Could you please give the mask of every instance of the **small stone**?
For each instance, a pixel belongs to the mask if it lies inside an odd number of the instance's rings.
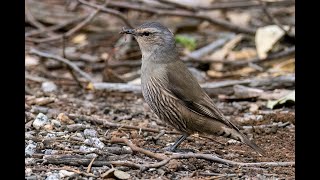
[[[29,165],[33,165],[35,163],[35,159],[33,158],[25,158],[25,166]]]
[[[60,127],[61,125],[60,121],[56,120],[51,120],[51,124],[55,126],[56,127]]]
[[[90,158],[94,158],[98,157],[98,155],[94,153],[88,153],[90,154],[86,154],[85,157]]]
[[[39,113],[36,117],[36,118],[33,122],[33,124],[32,124],[34,128],[38,130],[44,126],[50,123],[50,122],[47,116],[42,113]]]
[[[36,149],[36,144],[35,143],[31,143],[27,145],[25,149],[25,156],[28,156],[26,155],[31,156],[35,153]]]
[[[43,82],[41,86],[42,90],[45,92],[52,92],[57,91],[57,87],[55,83],[50,81],[46,82]]]
[[[47,124],[45,125],[44,125],[43,129],[47,130],[48,131],[54,130],[53,129],[54,126],[51,124]]]
[[[50,149],[46,149],[44,152],[45,155],[51,155],[58,154],[58,151],[56,150]]]
[[[51,173],[50,171],[50,175],[47,176],[46,180],[60,180],[61,179],[59,174],[57,173]]]
[[[63,113],[60,113],[57,118],[62,124],[74,124],[75,122],[68,117],[68,116]]]
[[[75,174],[76,173],[64,170],[60,170],[59,173],[59,175],[61,178],[74,176]]]
[[[229,144],[239,144],[240,142],[233,139],[231,139],[226,142]]]
[[[99,140],[99,139],[94,137],[94,138],[87,139],[83,142],[85,143],[93,146],[94,147],[101,149],[105,147],[104,143]]]
[[[87,138],[93,137],[97,137],[97,131],[96,131],[93,129],[85,129],[84,132],[84,136]]]
[[[98,149],[96,148],[84,146],[80,146],[79,151],[84,152],[82,153],[87,153],[92,152]]]
[[[44,137],[47,138],[55,138],[57,136],[55,134],[49,133]]]
[[[31,176],[32,172],[32,169],[30,168],[26,168],[25,171],[25,176]]]

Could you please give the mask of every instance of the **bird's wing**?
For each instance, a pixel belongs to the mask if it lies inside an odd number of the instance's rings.
[[[212,100],[204,91],[200,86],[197,81],[189,71],[183,70],[185,65],[181,62],[179,69],[171,69],[174,67],[169,67],[169,70],[167,72],[167,77],[169,82],[168,91],[178,99],[180,103],[193,112],[199,115],[207,117],[221,122],[229,126],[234,128],[239,131],[239,130],[235,125],[225,118],[220,110],[214,105]]]

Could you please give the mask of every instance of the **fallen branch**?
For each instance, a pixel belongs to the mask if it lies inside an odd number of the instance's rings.
[[[55,55],[40,51],[36,49],[32,48],[29,52],[31,54],[39,55],[37,56],[48,58],[55,60],[56,60],[63,63],[67,65],[82,76],[87,80],[91,82],[95,82],[94,81],[88,74],[83,71],[78,67],[72,63],[72,62],[67,59],[63,58],[59,56]]]
[[[84,16],[81,16],[77,18],[69,20],[70,21],[63,22],[59,24],[54,25],[45,29],[35,30],[30,31],[25,33],[25,37],[28,37],[38,35],[49,32],[55,31],[63,28],[74,23],[76,23],[83,20],[88,16],[86,15],[82,15]]]
[[[199,49],[192,52],[185,57],[187,58],[181,59],[186,61],[189,58],[195,59],[199,59],[205,55],[206,55],[211,52],[217,49],[222,46],[230,40],[235,37],[235,34],[229,34],[225,36],[227,37],[222,38],[211,43]]]
[[[134,152],[139,152],[148,156],[152,158],[154,158],[158,160],[162,160],[166,159],[166,156],[162,154],[160,154],[154,153],[145,149],[139,147],[135,145],[127,139],[125,138],[120,138],[114,137],[111,139],[111,143],[123,143],[130,147]]]
[[[160,130],[152,128],[146,128],[134,126],[129,125],[125,125],[109,122],[107,120],[98,118],[94,118],[90,116],[80,115],[72,114],[68,114],[68,117],[72,119],[76,119],[77,118],[81,120],[96,123],[102,125],[105,127],[118,128],[133,129],[141,131],[153,132],[158,133],[162,130]],[[179,132],[175,131],[165,131],[166,134],[180,134]]]
[[[214,3],[213,4],[206,7],[202,6],[198,7],[198,9],[205,10],[220,10],[225,9],[225,10],[238,8],[263,8],[261,4],[259,2],[253,1],[232,1],[228,2]],[[269,6],[286,6],[295,5],[295,1],[293,0],[284,0],[282,1],[274,1],[266,2],[266,5]]]
[[[25,14],[27,19],[30,23],[31,24],[40,30],[46,30],[46,27],[36,20],[32,14],[29,8],[28,3],[29,2],[25,2]],[[50,31],[50,35],[55,35],[55,33],[51,32]]]
[[[158,168],[168,164],[171,160],[176,159],[189,159],[191,158],[202,159],[230,166],[251,167],[294,167],[296,162],[267,162],[245,163],[239,162],[223,159],[213,155],[209,154],[191,153],[183,154],[175,153],[169,157],[162,160],[162,161],[154,163],[137,164],[132,162],[126,161],[108,161],[108,158],[100,158],[92,162],[92,166],[96,166],[115,165],[127,166],[128,167],[137,168],[143,171],[152,168]],[[43,155],[44,164],[58,164],[56,165],[62,164],[76,166],[82,165],[87,167],[91,163],[92,159],[84,156],[76,155]],[[150,157],[157,158],[161,159],[162,157],[155,153],[152,155],[149,154]],[[137,147],[138,153],[142,149]],[[114,141],[119,143],[120,141]],[[125,141],[121,141],[121,143],[123,142]]]
[[[256,29],[252,29],[244,27],[238,26],[227,21],[219,19],[215,19],[208,16],[197,13],[195,13],[188,11],[178,10],[174,11],[170,10],[162,10],[147,6],[142,6],[139,4],[123,2],[110,2],[110,7],[112,6],[114,7],[131,9],[137,11],[150,13],[155,14],[161,16],[175,16],[186,17],[203,20],[208,21],[209,23],[223,27],[235,32],[248,34],[253,35],[255,34]],[[109,13],[111,12],[111,9],[105,8],[101,6],[81,0],[78,0],[82,3],[89,6],[99,9],[104,12]],[[117,16],[120,17],[130,28],[134,27],[128,22],[125,21],[127,21],[123,15],[118,13],[116,10],[115,14],[117,12]]]
[[[239,67],[248,66],[251,64],[261,64],[267,62],[268,62],[279,59],[288,57],[296,55],[295,54],[295,46],[291,47],[289,47],[289,48],[279,52],[273,53],[268,56],[267,57],[262,59],[258,58],[254,58],[246,60],[241,60],[233,61],[225,59],[226,60],[217,60],[202,58],[195,59],[197,58],[191,58],[187,59],[188,62],[199,63],[213,63],[217,62],[218,63],[222,63],[228,65],[230,65],[231,68]]]
[[[223,88],[230,87],[236,85],[247,85],[251,87],[262,87],[268,89],[272,89],[282,87],[293,87],[295,83],[295,76],[290,75],[287,75],[283,76],[275,77],[270,80],[270,78],[256,78],[252,79],[236,80],[228,80],[216,82],[209,82],[201,84],[200,84],[203,89],[208,93],[211,93],[212,90],[219,88]],[[95,82],[97,83],[92,83],[92,85],[93,89],[98,90],[114,91],[121,92],[132,92],[137,94],[141,94],[141,87],[140,85],[136,85],[124,83],[105,83]]]
[[[53,36],[48,38],[40,39],[27,39],[29,40],[38,43],[43,43],[45,42],[57,40],[70,37],[72,35],[76,32],[78,31],[85,26],[90,22],[92,21],[95,16],[96,18],[96,16],[100,11],[101,10],[97,9],[93,12],[85,19],[77,25],[71,29],[67,32],[61,35]],[[106,4],[103,5],[103,6],[104,7]]]
[[[91,7],[93,7],[100,11],[102,11],[109,14],[113,15],[120,18],[128,27],[133,28],[132,24],[128,21],[126,17],[119,11],[113,9],[107,8],[103,6],[98,5],[91,3],[88,2],[83,0],[78,0],[81,4]]]

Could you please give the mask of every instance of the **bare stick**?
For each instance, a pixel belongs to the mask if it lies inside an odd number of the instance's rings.
[[[79,115],[73,114],[68,114],[68,116],[72,119],[78,118],[85,121],[92,122],[103,125],[103,126],[108,127],[118,128],[133,129],[141,131],[153,132],[158,133],[162,130],[160,130],[152,128],[146,128],[134,126],[126,125],[119,124],[110,122],[104,119],[96,118],[94,118],[90,116]],[[165,131],[166,134],[180,134],[179,132],[175,131]]]
[[[127,139],[125,138],[120,138],[114,137],[111,139],[111,143],[123,143],[130,147],[134,152],[139,152],[148,156],[152,158],[154,158],[158,160],[162,160],[166,159],[166,156],[162,154],[153,153],[153,152],[146,150],[135,145]]]
[[[286,30],[280,22],[270,13],[266,4],[267,3],[261,0],[259,0],[259,1],[262,6],[262,8],[264,12],[272,23],[276,24],[280,29],[284,31],[287,36],[294,38],[294,36],[290,34],[288,30]]]
[[[25,33],[25,37],[28,37],[38,35],[51,31],[55,31],[63,28],[71,24],[76,23],[83,20],[83,19],[87,17],[87,15],[83,15],[83,16],[78,17],[74,19],[68,20],[70,21],[62,22],[62,23],[51,26],[45,29],[35,30],[30,31]]]
[[[64,37],[67,38],[74,34],[74,33],[78,31],[85,26],[91,22],[96,15],[100,12],[100,9],[97,9],[93,12],[85,19],[77,25],[71,29],[67,32],[61,35],[53,36],[48,38],[40,39],[29,39],[29,40],[37,43],[41,43],[51,41],[58,40]],[[102,6],[103,7],[104,7],[106,3]]]
[[[254,78],[239,80],[228,80],[216,82],[208,82],[200,84],[202,88],[208,92],[214,89],[221,88],[229,87],[235,85],[243,85],[247,84],[252,87],[270,86],[269,87],[268,89],[271,89],[279,87],[290,87],[294,85],[295,81],[295,77],[291,75],[287,75],[289,76],[280,76],[276,78],[272,79],[272,81],[271,82],[269,78]],[[96,83],[92,83],[93,89],[98,90],[112,91],[123,92],[130,92],[138,94],[141,94],[141,87],[140,85],[136,85],[124,83],[106,83],[94,82]]]
[[[229,2],[214,3],[211,5],[206,7],[202,6],[198,7],[199,9],[204,10],[219,10],[223,9],[227,10],[230,9],[249,8],[263,8],[260,3],[253,1],[238,1],[240,2],[235,1],[231,1]],[[280,1],[266,2],[266,5],[271,6],[288,6],[296,4],[294,0],[282,0],[284,1]]]
[[[96,158],[97,157],[94,157],[89,164],[87,168],[87,171],[85,172],[90,173],[91,169],[93,163]]]
[[[43,57],[53,59],[68,65],[71,68],[82,76],[86,79],[91,82],[95,82],[94,81],[90,76],[75,65],[67,59],[63,58],[59,56],[55,55],[40,51],[36,49],[32,48],[29,52],[29,53],[37,55]]]
[[[73,78],[76,82],[80,88],[84,88],[83,87],[81,83],[77,77],[75,73],[70,66],[67,66],[66,64],[62,64],[65,66],[66,66],[66,67]],[[66,58],[65,49],[66,37],[63,33],[62,40],[62,55],[65,60]]]
[[[216,62],[221,63],[228,65],[229,65],[233,68],[237,67],[241,67],[249,65],[251,63],[257,64],[261,64],[267,62],[284,58],[290,57],[295,55],[295,46],[291,46],[293,47],[289,47],[289,48],[282,51],[271,54],[265,58],[262,59],[258,58],[254,58],[246,60],[242,60],[232,61],[225,59],[227,60],[221,60],[203,59],[197,59],[189,57],[190,58],[181,58],[184,60],[189,61],[187,62],[204,63],[212,63]]]
[[[229,34],[224,38],[222,38],[211,43],[199,49],[192,52],[185,58],[182,60],[187,60],[189,58],[195,59],[199,59],[205,55],[221,47],[222,46],[235,36],[235,34]]]
[[[91,3],[88,2],[83,0],[78,0],[80,3],[88,6],[93,7],[99,10],[100,11],[102,11],[109,14],[119,17],[128,27],[133,28],[133,26],[131,24],[124,15],[120,12],[116,10],[108,8]]]
[[[208,16],[199,14],[200,13],[195,13],[188,11],[177,10],[175,11],[169,10],[165,10],[157,9],[152,7],[137,5],[139,4],[129,3],[123,3],[122,2],[120,6],[116,6],[120,3],[113,3],[111,4],[115,7],[119,7],[126,8],[138,11],[151,13],[154,14],[164,16],[168,15],[173,16],[187,17],[192,18],[199,19],[207,21],[212,24],[221,26],[228,29],[236,32],[248,34],[253,35],[255,34],[256,29],[250,29],[245,27],[241,27],[226,21],[212,18]],[[87,5],[101,10],[107,13],[112,13],[111,9],[108,9],[98,5],[87,2],[83,0],[78,0],[82,3]],[[124,20],[127,21],[123,15],[119,14],[118,16]],[[131,28],[132,28],[132,26],[129,22],[125,23]],[[118,13],[120,12],[115,11]]]

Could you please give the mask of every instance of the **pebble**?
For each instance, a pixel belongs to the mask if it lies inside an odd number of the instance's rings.
[[[35,164],[35,159],[33,158],[25,158],[25,165],[31,165]]]
[[[33,141],[32,143],[28,144],[25,149],[25,156],[27,156],[27,155],[31,156],[35,153],[36,149],[36,145]]]
[[[85,129],[84,132],[84,136],[87,138],[97,137],[97,131],[96,131],[93,129]]]
[[[49,133],[44,137],[47,138],[55,138],[57,136],[55,134]]]
[[[87,153],[92,152],[96,150],[97,150],[97,148],[85,146],[80,146],[79,151],[84,152],[82,153]]]
[[[32,172],[32,169],[30,168],[26,168],[25,171],[25,176],[31,176]]]
[[[57,91],[57,87],[56,84],[50,81],[46,81],[48,82],[43,82],[41,86],[41,87],[44,93],[45,92],[52,92]]]
[[[61,178],[74,176],[75,174],[76,173],[64,170],[60,170],[59,173],[59,175]]]
[[[56,127],[60,127],[61,125],[60,121],[56,120],[51,120],[51,124],[55,126]]]
[[[51,149],[46,149],[44,152],[45,155],[51,155],[58,154],[59,151]]]
[[[47,180],[60,180],[61,179],[59,174],[58,173],[54,173],[48,172],[50,173],[46,173],[49,174],[46,179]]]
[[[46,125],[50,123],[50,122],[47,116],[42,113],[39,113],[36,117],[36,118],[33,122],[33,124],[32,124],[34,128],[38,130]]]
[[[68,125],[73,124],[76,123],[68,117],[68,116],[63,113],[61,113],[57,116],[57,120],[58,120],[63,124],[70,124]]]
[[[98,138],[94,137],[93,138],[87,139],[83,142],[90,145],[92,145],[94,147],[101,149],[105,147],[104,143],[99,140]]]
[[[226,142],[229,144],[239,144],[240,142],[233,139],[231,139]]]

